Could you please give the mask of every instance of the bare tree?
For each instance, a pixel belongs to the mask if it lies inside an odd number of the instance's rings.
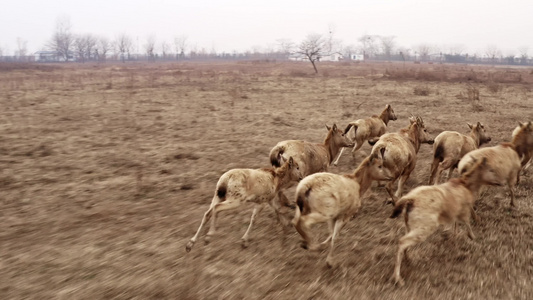
[[[51,50],[55,51],[67,62],[75,39],[71,31],[71,26],[70,17],[64,16],[57,19],[56,24],[56,28],[54,33],[51,39],[48,44],[48,46]]]
[[[448,52],[452,55],[462,55],[466,48],[463,44],[455,44],[451,46],[450,45]]]
[[[428,60],[430,56],[430,54],[434,51],[432,46],[428,44],[420,44],[416,46],[415,47],[415,55],[417,54],[421,60]]]
[[[495,45],[488,45],[486,49],[485,50],[485,54],[489,59],[492,63],[495,63],[496,59],[501,56],[502,53],[501,52],[499,48]]]
[[[97,39],[97,44],[96,55],[98,60],[105,61],[108,53],[111,50],[112,46],[108,38],[102,36]]]
[[[522,46],[518,48],[518,49],[520,56],[520,63],[523,64],[527,64],[529,48],[526,46]]]
[[[185,57],[185,53],[188,46],[188,40],[187,36],[183,35],[182,35],[180,36],[179,36],[174,39],[174,43],[176,51],[177,57],[183,58]]]
[[[327,38],[324,44],[326,46],[324,50],[325,53],[330,54],[336,53],[341,54],[342,54],[342,41],[338,39],[335,38],[335,35],[336,29],[334,24],[329,24]]]
[[[379,36],[375,35],[370,35],[366,34],[362,36],[357,40],[362,44],[361,49],[365,58],[373,56],[377,51],[379,47],[378,46],[377,44]]]
[[[285,56],[286,59],[293,50],[295,45],[294,44],[290,39],[279,39],[275,42],[277,42],[278,52],[279,53]]]
[[[169,44],[165,41],[164,41],[159,45],[161,45],[161,49],[162,57],[165,58],[169,55],[170,49],[170,48]]]
[[[298,47],[297,53],[303,55],[311,62],[316,74],[318,71],[315,63],[323,54],[325,46],[326,48],[325,42],[322,35],[318,34],[309,34],[306,39],[302,41]]]
[[[115,45],[117,49],[120,54],[122,61],[125,62],[126,56],[127,55],[128,60],[129,58],[131,49],[132,49],[133,44],[133,40],[127,34],[123,33],[117,36],[115,41]]]
[[[382,51],[386,58],[390,60],[392,52],[393,52],[396,45],[395,38],[395,36],[380,36],[379,38],[381,43],[381,47]]]
[[[144,46],[145,51],[148,57],[153,61],[155,61],[155,57],[154,53],[156,41],[156,38],[154,34],[152,34],[148,36],[146,42]]]
[[[17,37],[17,47],[16,56],[21,57],[26,56],[27,54],[27,41],[19,37]]]
[[[96,55],[96,51],[97,39],[93,35],[89,34],[84,34],[82,35],[76,35],[74,43],[74,49],[78,55],[78,59],[84,62],[91,59]]]

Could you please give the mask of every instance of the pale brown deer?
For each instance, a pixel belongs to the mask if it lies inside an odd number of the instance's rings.
[[[387,133],[381,136],[377,142],[373,145],[372,153],[383,152],[384,165],[392,174],[393,179],[386,184],[386,189],[392,199],[393,204],[402,194],[403,190],[403,186],[416,166],[417,156],[421,143],[425,143],[432,144],[433,142],[428,133],[424,123],[421,117],[410,117],[410,124],[408,128],[405,128],[396,133]],[[395,193],[392,192],[393,185],[399,178],[398,186]]]
[[[354,144],[352,151],[352,155],[361,148],[365,141],[375,138],[379,137],[386,132],[387,126],[390,120],[397,120],[396,114],[392,108],[388,103],[385,108],[378,117],[376,114],[369,118],[364,119],[360,119],[349,123],[344,132],[347,136],[351,128],[353,128],[354,136],[353,140]],[[344,148],[342,148],[340,153],[337,158],[333,164],[337,166],[338,162],[344,151]]]
[[[397,284],[403,285],[404,281],[400,274],[401,263],[408,248],[423,241],[437,229],[440,224],[454,224],[457,234],[457,222],[461,222],[466,226],[469,239],[475,238],[470,225],[470,216],[477,218],[473,209],[475,198],[482,184],[499,184],[498,176],[488,163],[488,159],[484,157],[479,160],[473,159],[471,168],[466,172],[462,173],[460,178],[454,178],[443,184],[417,187],[401,198],[395,205],[391,218],[397,218],[405,209],[405,225],[407,232],[399,241],[399,245],[393,277]]]
[[[249,226],[242,239],[242,246],[247,248],[248,244],[250,231],[257,215],[262,209],[265,203],[269,203],[275,211],[279,218],[279,206],[275,199],[279,190],[291,184],[292,182],[301,180],[303,176],[297,163],[290,157],[281,167],[277,168],[253,169],[233,169],[228,171],[221,176],[216,186],[216,190],[209,209],[205,212],[200,225],[196,233],[186,245],[186,251],[189,252],[195,243],[205,223],[211,219],[211,225],[204,242],[209,243],[210,239],[216,232],[216,224],[217,214],[222,211],[227,210],[234,209],[246,202],[253,202],[254,206]]]
[[[521,166],[520,157],[513,143],[503,143],[496,146],[483,148],[474,150],[466,154],[459,162],[458,167],[459,172],[462,173],[469,171],[475,164],[476,160],[480,160],[482,158],[487,158],[487,163],[496,174],[498,178],[498,185],[507,185],[511,196],[510,206],[515,206],[515,200],[514,187],[518,181],[518,178]]]
[[[472,130],[468,136],[455,131],[445,131],[441,133],[435,138],[433,146],[434,154],[433,162],[431,166],[429,184],[437,184],[441,175],[444,170],[448,170],[448,180],[451,178],[453,170],[456,169],[461,158],[467,153],[478,148],[483,144],[491,141],[491,139],[486,132],[484,125],[478,122],[474,125],[467,123],[468,127]]]
[[[312,250],[317,250],[326,246],[331,241],[330,249],[326,262],[331,268],[334,264],[333,260],[334,242],[344,224],[358,212],[362,203],[361,199],[363,195],[370,186],[373,180],[389,180],[391,176],[389,171],[383,167],[383,161],[382,152],[376,152],[366,158],[358,167],[353,174],[343,175],[322,172],[313,174],[303,179],[298,185],[296,191],[296,201],[297,205],[295,215],[292,223],[303,239],[302,247]],[[310,226],[314,224],[327,222],[330,230],[330,236],[318,246],[310,235]]]

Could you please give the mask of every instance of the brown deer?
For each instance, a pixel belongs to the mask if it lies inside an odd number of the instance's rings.
[[[420,148],[421,143],[433,144],[433,141],[427,132],[424,122],[421,117],[414,116],[410,118],[410,124],[408,128],[405,128],[396,133],[387,133],[381,136],[372,149],[372,153],[380,152],[384,152],[384,167],[388,169],[392,174],[393,179],[386,184],[386,189],[392,199],[393,204],[401,196],[404,184],[416,166],[417,154]],[[397,192],[393,194],[392,188],[394,183],[399,179]]]
[[[470,225],[470,216],[477,218],[473,209],[474,200],[482,184],[499,184],[498,176],[488,163],[487,157],[479,160],[472,160],[473,166],[466,172],[462,173],[460,178],[454,178],[443,184],[417,187],[401,198],[395,205],[391,218],[397,218],[405,209],[405,226],[407,231],[406,235],[400,238],[393,278],[397,284],[403,285],[404,281],[400,275],[400,266],[408,248],[423,241],[438,228],[439,224],[455,224],[455,231],[457,235],[457,221],[464,223],[467,229],[468,236],[471,240],[475,238]]]
[[[467,153],[478,148],[483,144],[491,141],[491,139],[486,132],[485,127],[479,122],[473,125],[468,123],[467,124],[471,131],[469,136],[467,136],[455,131],[445,131],[441,133],[435,138],[433,146],[434,153],[434,157],[430,172],[429,184],[436,184],[439,180],[441,174],[444,170],[448,170],[448,180],[450,179],[453,171],[457,166],[461,158]]]
[[[395,113],[391,106],[388,103],[385,108],[378,117],[376,114],[369,118],[364,119],[360,119],[349,123],[344,132],[347,136],[351,128],[354,128],[354,139],[353,137],[354,145],[352,151],[352,155],[361,148],[365,141],[375,138],[379,137],[386,132],[387,126],[390,120],[397,120]],[[344,148],[342,148],[340,153],[337,158],[333,164],[337,166],[338,162],[344,151]]]
[[[302,247],[312,250],[317,250],[326,246],[331,241],[330,250],[326,261],[329,267],[334,265],[333,261],[334,241],[344,224],[358,212],[361,206],[361,198],[374,180],[389,180],[391,176],[389,171],[383,167],[383,152],[376,152],[366,158],[358,167],[353,174],[341,175],[325,172],[313,174],[303,179],[298,185],[296,191],[296,201],[297,205],[295,215],[292,223],[303,239]],[[329,237],[319,245],[315,244],[310,235],[310,226],[314,224],[327,222],[330,230]]]
[[[483,148],[474,150],[466,154],[460,161],[458,165],[458,169],[461,174],[470,170],[474,166],[476,161],[487,157],[487,163],[498,177],[497,185],[502,185],[507,184],[511,195],[511,200],[510,205],[515,206],[514,199],[515,201],[514,187],[518,181],[518,178],[521,166],[520,156],[514,144],[512,143],[503,143],[496,146]]]
[[[248,247],[249,233],[257,215],[262,209],[265,203],[269,203],[275,211],[279,218],[279,209],[278,204],[275,199],[279,190],[291,184],[292,182],[301,180],[303,177],[298,165],[291,156],[281,167],[277,168],[253,169],[233,169],[228,171],[221,176],[216,186],[216,190],[209,209],[205,212],[200,225],[196,233],[191,239],[186,246],[186,251],[189,252],[195,243],[205,223],[211,219],[211,224],[210,229],[205,238],[205,242],[209,243],[211,237],[215,234],[217,214],[222,211],[236,208],[246,202],[254,202],[254,206],[249,226],[242,239],[242,247]]]
[[[521,164],[523,170],[527,169],[532,163],[533,151],[533,124],[530,120],[529,122],[519,123],[519,126],[514,129],[512,135],[512,143],[515,145],[521,159]]]
[[[339,152],[341,148],[354,146],[352,142],[334,123],[332,127],[326,126],[328,132],[323,144],[309,142],[301,140],[288,140],[279,142],[270,152],[270,161],[273,166],[279,166],[291,156],[299,166],[303,176],[304,177],[317,172],[326,172],[330,164]],[[282,205],[288,206],[292,206],[287,198],[280,190],[278,196]]]

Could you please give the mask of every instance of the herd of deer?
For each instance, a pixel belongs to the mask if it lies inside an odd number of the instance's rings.
[[[394,205],[391,219],[404,213],[406,233],[400,240],[393,280],[400,285],[405,284],[400,275],[400,266],[408,248],[424,240],[442,224],[454,224],[456,234],[458,221],[466,226],[469,239],[475,239],[470,224],[470,218],[478,219],[473,206],[482,185],[508,185],[511,198],[510,206],[515,206],[514,186],[518,183],[521,169],[529,167],[533,153],[533,122],[520,123],[512,133],[512,141],[491,147],[479,148],[482,144],[491,140],[481,123],[467,124],[471,130],[469,137],[454,131],[444,131],[433,140],[429,136],[421,116],[412,116],[408,127],[394,133],[386,133],[388,122],[397,118],[391,106],[387,105],[381,114],[352,122],[342,131],[335,124],[330,128],[323,144],[317,144],[299,140],[280,141],[270,152],[270,158],[273,168],[259,169],[233,169],[223,174],[218,181],[212,203],[206,212],[196,233],[186,245],[187,253],[191,250],[206,222],[211,219],[211,225],[205,239],[207,244],[215,232],[217,214],[221,211],[235,208],[246,202],[253,202],[254,206],[250,224],[242,239],[244,248],[248,245],[249,233],[256,217],[266,202],[273,207],[279,220],[287,226],[289,221],[281,216],[280,207],[289,204],[282,191],[296,184],[295,211],[292,224],[303,239],[302,247],[311,250],[319,250],[331,245],[326,261],[329,267],[334,265],[333,259],[334,243],[341,229],[361,209],[362,197],[374,181],[388,181],[385,187]],[[402,197],[403,186],[415,167],[421,143],[433,144],[434,157],[430,172],[429,185],[417,187]],[[345,147],[353,147],[352,153],[358,150],[366,140],[373,146],[371,153],[362,161],[353,174],[336,174],[327,172],[329,164],[337,165]],[[310,230],[311,224],[328,223],[330,233],[327,239],[318,245],[313,239]],[[448,170],[448,182],[436,185],[443,170]],[[451,178],[455,167],[459,172],[459,178]],[[393,185],[398,179],[398,188],[393,193]]]

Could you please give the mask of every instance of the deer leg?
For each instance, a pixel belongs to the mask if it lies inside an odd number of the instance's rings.
[[[341,156],[342,156],[343,153],[345,149],[345,147],[342,147],[339,154],[336,159],[333,163],[334,166],[337,166]]]
[[[431,166],[429,182],[428,181],[428,185],[432,185],[439,181],[438,180],[440,175],[436,177],[437,174],[439,170],[439,159],[437,158],[435,159],[434,159]]]
[[[405,182],[406,182],[410,175],[410,171],[409,173],[402,174],[400,178],[399,178],[397,191],[396,191],[395,195],[396,199],[399,199],[401,197],[403,190],[403,186]]]
[[[226,201],[219,203],[215,204],[213,207],[212,217],[211,221],[211,225],[209,230],[207,234],[206,233],[205,242],[206,244],[210,242],[212,237],[216,232],[216,221],[218,213],[221,211],[233,209],[239,206],[240,206],[240,201],[234,200],[230,200],[226,199]]]
[[[335,238],[336,238],[340,230],[343,226],[346,220],[342,219],[337,219],[339,220],[336,220],[331,238],[331,244],[329,253],[326,260],[328,267],[334,267],[333,257],[334,247]]]
[[[392,205],[393,204],[395,204],[397,200],[397,199],[393,193],[392,188],[393,185],[396,180],[397,179],[393,179],[386,184],[385,188],[387,192],[391,198]]]
[[[351,154],[353,154],[361,148],[364,143],[364,141],[361,141],[355,140],[355,144],[351,152],[353,153]]]
[[[196,241],[205,223],[208,222],[212,215],[213,208],[218,198],[216,195],[209,209],[205,212],[200,225],[196,233],[190,240],[187,244],[186,247],[186,252],[190,252]]]
[[[327,221],[329,229],[329,236],[320,244],[323,249],[331,239],[333,235],[334,229],[334,221],[331,219]]]
[[[423,241],[433,232],[436,227],[434,224],[433,226],[414,229],[400,239],[399,245],[393,277],[396,284],[403,286],[404,282],[400,274],[400,269],[403,258],[406,256],[407,249],[412,246]]]
[[[243,248],[247,248],[248,246],[249,237],[249,233],[255,220],[258,213],[262,210],[264,206],[261,204],[255,204],[253,210],[249,226],[242,238],[242,246]]]

